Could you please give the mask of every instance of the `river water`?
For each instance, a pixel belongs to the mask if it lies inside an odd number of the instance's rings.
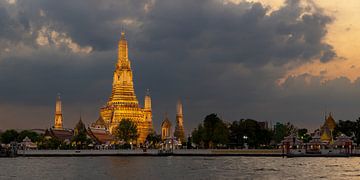
[[[0,179],[173,179],[171,180],[180,179],[322,179],[360,179],[360,158],[292,158],[270,157],[173,157],[168,157],[29,157],[7,158],[0,158]]]

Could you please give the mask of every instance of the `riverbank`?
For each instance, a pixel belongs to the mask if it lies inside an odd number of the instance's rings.
[[[17,153],[18,156],[33,157],[41,157],[64,156],[272,156],[277,157],[282,156],[281,150],[232,150],[196,149],[182,149],[174,150],[171,152],[163,152],[156,149],[147,149],[145,153],[142,149],[137,149],[135,150],[18,150]]]
[[[63,157],[100,156],[241,156],[264,157],[287,157],[291,158],[296,157],[359,157],[360,154],[283,154],[281,150],[277,149],[177,149],[170,152],[166,152],[160,151],[156,149],[147,149],[145,152],[141,149],[137,149],[133,150],[17,150],[17,156],[28,157]]]

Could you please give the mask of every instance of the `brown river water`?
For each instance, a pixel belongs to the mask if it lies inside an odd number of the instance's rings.
[[[174,180],[179,179],[360,179],[360,158],[355,157],[347,158],[292,158],[270,157],[171,157],[122,157],[28,157],[6,158],[0,158],[0,179],[87,179],[166,179],[170,179]]]

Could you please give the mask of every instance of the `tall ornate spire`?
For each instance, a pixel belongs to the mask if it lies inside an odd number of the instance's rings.
[[[135,94],[133,84],[133,76],[131,68],[130,61],[128,58],[128,49],[124,31],[123,33],[122,31],[121,36],[119,43],[118,55],[118,59],[114,73],[113,82],[113,88],[112,95],[109,102],[110,103],[120,104],[121,103],[128,103],[130,102],[136,106],[138,105],[138,101]]]
[[[62,108],[62,104],[60,96],[60,94],[58,94],[56,101],[55,116],[54,128],[57,129],[63,129],[63,123]]]
[[[183,115],[182,104],[180,100],[177,103],[177,108],[176,121],[176,125],[174,135],[176,137],[182,142],[185,142],[185,135],[183,123]]]
[[[148,110],[151,111],[152,110],[151,105],[151,100],[150,93],[149,89],[147,89],[144,102],[144,110]]]
[[[183,116],[182,104],[180,100],[178,100],[177,105],[177,115],[182,116]]]
[[[117,66],[119,66],[123,68],[127,68],[130,69],[130,64],[127,62],[129,62],[128,55],[128,48],[127,41],[125,37],[125,33],[123,30],[121,33],[121,37],[118,46],[118,61]]]
[[[151,90],[147,89],[146,94],[144,100],[144,110],[145,120],[147,124],[148,128],[149,126],[152,132],[153,129],[152,118],[152,107],[151,102],[150,91]]]
[[[145,96],[145,108],[140,108],[134,89],[133,77],[133,73],[131,67],[131,63],[129,59],[128,52],[128,44],[124,32],[121,32],[121,37],[118,44],[118,55],[113,76],[112,93],[107,103],[100,111],[101,116],[110,132],[110,133],[114,133],[114,130],[119,124],[123,119],[128,119],[136,123],[138,128],[139,136],[138,141],[143,142],[148,134],[152,128],[152,123],[151,100],[150,95]]]

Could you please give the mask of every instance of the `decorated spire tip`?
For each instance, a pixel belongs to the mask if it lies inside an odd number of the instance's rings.
[[[60,100],[61,98],[61,93],[57,93],[57,99]]]

